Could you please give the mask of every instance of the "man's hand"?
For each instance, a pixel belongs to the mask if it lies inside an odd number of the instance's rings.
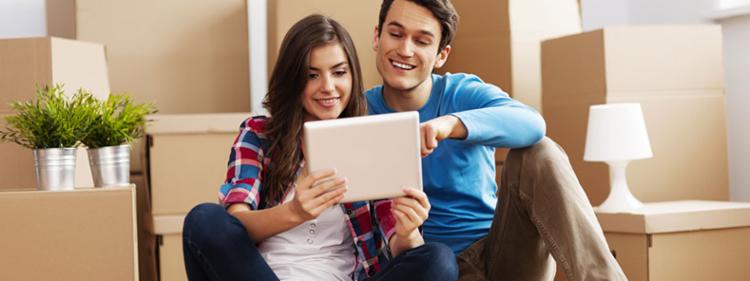
[[[335,170],[322,170],[309,173],[304,170],[295,183],[295,192],[294,199],[289,202],[292,213],[301,221],[305,221],[316,218],[325,210],[333,205],[338,203],[344,196],[344,192],[347,190],[346,179],[335,176]]]
[[[447,138],[462,139],[466,138],[467,134],[467,129],[460,119],[451,115],[446,115],[422,123],[420,126],[421,136],[421,156],[425,157],[432,153],[437,147],[439,142]]]

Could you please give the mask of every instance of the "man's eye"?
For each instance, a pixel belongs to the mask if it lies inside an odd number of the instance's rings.
[[[397,33],[389,33],[392,37],[399,38],[403,37],[402,36],[401,34]]]

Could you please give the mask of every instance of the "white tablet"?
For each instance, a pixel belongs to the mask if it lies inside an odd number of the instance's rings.
[[[422,184],[418,112],[406,112],[308,122],[304,123],[305,159],[310,171],[331,168],[335,168],[339,176],[347,177],[349,190],[345,194],[342,202],[349,202],[398,197],[404,195],[401,187],[411,187],[421,190]]]

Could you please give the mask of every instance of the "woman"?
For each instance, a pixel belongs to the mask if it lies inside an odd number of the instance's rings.
[[[300,20],[289,30],[282,43],[278,60],[273,71],[264,105],[272,117],[254,117],[245,121],[231,151],[227,179],[220,191],[221,206],[214,204],[200,204],[186,216],[183,233],[183,248],[188,276],[192,280],[454,280],[458,275],[452,250],[441,244],[425,243],[418,228],[425,220],[430,207],[425,194],[419,190],[409,188],[403,189],[407,196],[390,200],[339,204],[347,187],[345,178],[338,177],[333,170],[307,171],[304,167],[304,152],[301,146],[303,122],[308,121],[365,115],[366,107],[359,63],[351,38],[341,25],[328,17],[313,15]]]

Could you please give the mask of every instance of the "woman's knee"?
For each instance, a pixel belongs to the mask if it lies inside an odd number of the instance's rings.
[[[425,259],[421,262],[427,270],[423,271],[430,276],[424,280],[456,280],[458,276],[458,266],[454,252],[447,246],[441,243],[427,243],[420,247],[423,253],[421,256]]]
[[[231,221],[234,218],[220,205],[212,203],[203,203],[196,206],[186,215],[183,226],[183,239],[189,239],[195,243],[208,243],[223,238],[218,236],[244,235],[244,229],[234,226]]]

